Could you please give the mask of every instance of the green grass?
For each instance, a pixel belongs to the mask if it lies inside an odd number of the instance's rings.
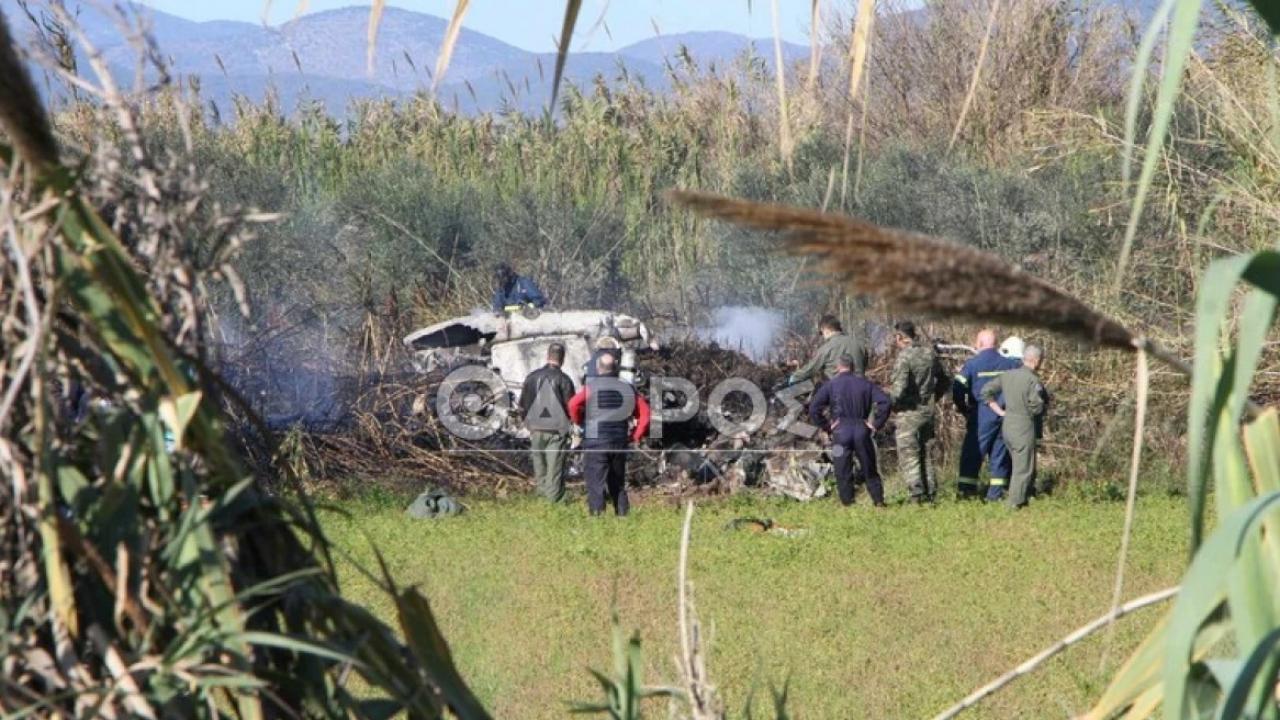
[[[710,672],[736,718],[754,688],[759,709],[767,707],[768,685],[791,679],[791,710],[803,718],[920,717],[936,712],[1108,608],[1123,512],[1122,504],[1053,498],[1015,515],[1003,508],[948,502],[934,509],[898,506],[876,513],[864,505],[846,510],[829,501],[805,505],[775,500],[707,501],[695,514],[690,572],[700,616],[711,637]],[[566,701],[595,698],[597,689],[586,667],[610,668],[610,607],[616,602],[624,628],[641,631],[649,683],[675,680],[676,571],[681,509],[664,500],[643,501],[628,519],[588,519],[580,499],[560,508],[529,499],[472,502],[466,515],[434,522],[405,519],[399,504],[385,499],[349,502],[323,520],[335,544],[351,553],[340,569],[346,594],[390,619],[388,602],[350,563],[375,567],[369,540],[382,550],[398,584],[420,584],[429,597],[463,674],[496,717],[545,718],[566,716]],[[1107,668],[1100,671],[1102,635],[1085,642],[986,703],[971,717],[1064,717],[1081,711],[1098,695],[1107,676],[1150,628],[1158,609],[1120,620]],[[1125,594],[1129,598],[1176,583],[1186,559],[1186,510],[1182,500],[1161,496],[1140,501]],[[804,537],[782,537],[724,530],[727,521],[747,514],[810,530]],[[649,716],[663,717],[666,708],[655,701]]]

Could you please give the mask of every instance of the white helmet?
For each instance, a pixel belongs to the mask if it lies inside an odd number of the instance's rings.
[[[1025,345],[1023,339],[1017,336],[1011,336],[1002,343],[999,348],[999,352],[1002,356],[1021,359],[1023,356]]]

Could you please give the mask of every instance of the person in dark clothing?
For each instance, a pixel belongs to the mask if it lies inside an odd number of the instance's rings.
[[[493,312],[499,314],[517,312],[529,305],[539,309],[546,307],[547,301],[536,283],[530,278],[519,275],[508,265],[504,263],[497,266],[495,270],[495,288],[492,304]]]
[[[571,427],[568,415],[568,402],[576,392],[571,378],[561,370],[566,351],[562,343],[553,343],[548,348],[545,366],[527,375],[519,400],[519,405],[529,431],[532,460],[538,491],[549,501],[557,503],[563,500],[565,493],[565,475],[566,459],[571,439]]]
[[[597,366],[598,375],[587,380],[582,388],[568,403],[569,415],[574,424],[583,426],[584,473],[586,477],[588,509],[592,516],[604,513],[607,497],[611,502],[617,515],[625,516],[630,509],[625,480],[628,441],[639,443],[648,431],[650,408],[644,397],[636,392],[633,387],[618,378],[618,366],[612,355],[605,354],[599,358]],[[633,429],[628,430],[632,420],[636,422]]]
[[[849,355],[841,355],[836,362],[836,375],[818,389],[810,405],[810,416],[813,423],[827,429],[832,439],[831,455],[835,471],[840,502],[845,505],[853,504],[855,484],[864,482],[875,506],[884,506],[883,483],[877,467],[873,433],[883,428],[889,417],[891,400],[885,392],[869,380],[855,372],[856,359]],[[856,455],[859,466],[856,479],[853,470],[853,460]],[[829,410],[830,422],[823,419],[823,410]]]

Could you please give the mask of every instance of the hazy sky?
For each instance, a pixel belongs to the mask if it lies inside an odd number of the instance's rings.
[[[724,30],[755,37],[772,37],[771,0],[585,0],[578,20],[574,50],[608,51],[654,36],[654,22],[663,34],[707,30]],[[564,0],[473,0],[463,26],[484,33],[526,50],[553,51],[552,38],[558,34],[563,20]],[[298,11],[298,0],[142,0],[160,10],[193,20],[230,19],[261,23],[266,8],[271,25],[287,21]],[[782,38],[800,44],[808,44],[811,0],[778,0]],[[451,16],[454,0],[390,0],[391,5],[444,17]],[[357,0],[306,0],[302,3],[307,13],[367,3]],[[824,7],[845,7],[848,0],[821,0]],[[603,24],[597,24],[603,13]]]

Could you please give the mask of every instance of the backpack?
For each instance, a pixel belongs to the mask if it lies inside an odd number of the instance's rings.
[[[434,519],[461,514],[465,509],[462,504],[442,490],[435,488],[430,488],[419,495],[406,510],[406,515],[416,519]]]

